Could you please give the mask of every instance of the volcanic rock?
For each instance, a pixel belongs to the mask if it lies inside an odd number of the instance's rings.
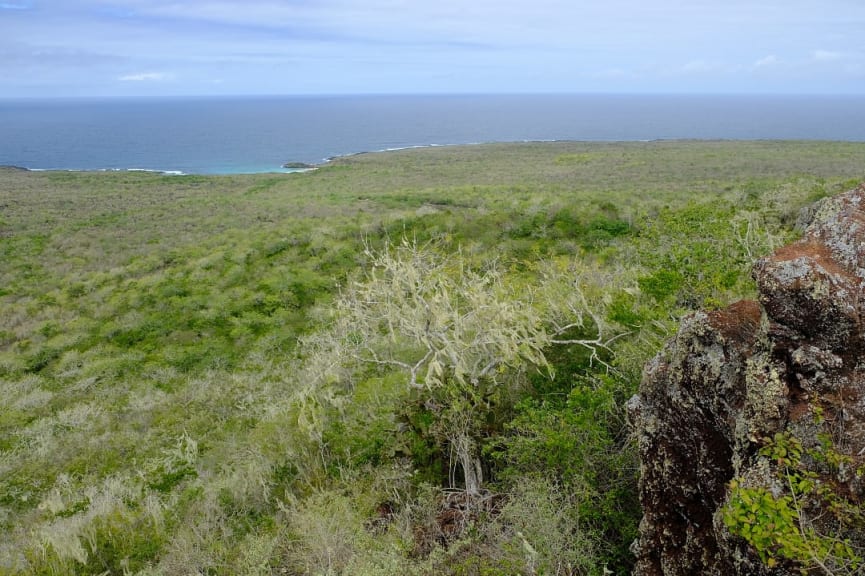
[[[865,184],[856,189],[821,202],[807,216],[808,224],[802,239],[759,261],[752,270],[759,290],[759,302],[742,301],[719,311],[694,313],[683,320],[678,333],[646,367],[638,395],[629,400],[629,414],[637,433],[641,463],[640,496],[644,514],[635,546],[637,576],[686,575],[793,575],[810,566],[783,558],[768,565],[747,541],[730,533],[723,520],[733,479],[778,494],[785,488],[779,481],[779,465],[760,450],[779,434],[797,439],[806,455],[820,450],[828,437],[845,466],[829,467],[813,458],[803,458],[801,466],[819,483],[855,508],[864,500],[865,488],[859,474],[865,452],[865,221]],[[834,500],[831,495],[824,501],[808,502],[807,517],[816,534],[832,534],[834,514],[818,508]],[[865,545],[865,533],[846,531],[842,536],[854,545]]]

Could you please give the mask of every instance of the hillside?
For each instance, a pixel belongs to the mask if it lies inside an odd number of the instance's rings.
[[[865,180],[865,144],[818,142],[652,142],[648,143],[530,143],[420,149],[346,157],[307,173],[204,177],[127,173],[30,172],[0,168],[0,573],[22,574],[595,574],[628,572],[634,563],[628,548],[638,532],[637,453],[623,406],[637,390],[643,368],[690,310],[720,308],[757,292],[749,274],[753,261],[794,238],[801,208]]]

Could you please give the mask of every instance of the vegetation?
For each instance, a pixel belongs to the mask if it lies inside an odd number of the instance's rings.
[[[855,467],[853,459],[838,452],[830,437],[821,434],[819,448],[805,450],[798,439],[788,432],[766,439],[759,453],[778,467],[775,473],[778,489],[773,492],[763,487],[752,486],[744,477],[731,481],[731,495],[723,520],[732,533],[742,538],[755,549],[764,563],[771,568],[784,563],[804,574],[818,574],[835,575],[860,573],[863,561],[851,541],[865,529],[865,517],[859,506],[840,490],[820,480],[820,475],[806,467],[802,457],[808,458],[833,471]],[[861,466],[854,471],[856,478],[865,474],[865,468]]]
[[[639,514],[636,498],[637,462],[621,406],[638,386],[642,366],[690,308],[720,306],[754,292],[748,272],[753,259],[793,237],[797,211],[812,200],[849,188],[864,177],[865,144],[815,142],[512,143],[351,156],[306,173],[212,177],[124,173],[0,172],[0,574],[581,574],[626,573]],[[801,493],[811,489],[791,461],[786,474]],[[780,548],[758,536],[751,541],[770,560]],[[773,504],[761,508],[794,522],[796,510]],[[792,559],[821,549],[794,547]]]

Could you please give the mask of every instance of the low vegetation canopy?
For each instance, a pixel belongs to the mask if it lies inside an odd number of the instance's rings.
[[[636,390],[643,366],[688,310],[719,307],[755,293],[748,271],[754,259],[795,237],[799,208],[864,179],[865,144],[813,142],[514,143],[355,155],[303,173],[224,176],[0,171],[0,574],[600,574],[628,572],[640,512],[636,495],[637,457],[622,405]]]

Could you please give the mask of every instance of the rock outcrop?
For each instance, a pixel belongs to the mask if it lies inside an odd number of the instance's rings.
[[[783,558],[765,563],[748,541],[731,533],[722,518],[731,497],[731,480],[781,498],[784,492],[782,463],[769,457],[764,447],[780,433],[801,443],[803,456],[799,465],[809,478],[855,508],[863,499],[865,492],[860,474],[865,452],[865,186],[819,203],[802,239],[757,262],[753,271],[759,290],[759,302],[742,301],[720,311],[696,313],[684,319],[676,337],[646,367],[639,394],[629,402],[629,413],[638,435],[641,464],[640,496],[644,511],[639,538],[633,548],[637,558],[636,576],[711,574],[724,575],[798,574],[804,563]],[[839,527],[833,511],[814,509],[833,498],[802,503],[801,522],[808,521],[816,536]],[[829,439],[835,464],[830,465],[816,456]],[[838,534],[840,540],[859,537],[861,532]]]

